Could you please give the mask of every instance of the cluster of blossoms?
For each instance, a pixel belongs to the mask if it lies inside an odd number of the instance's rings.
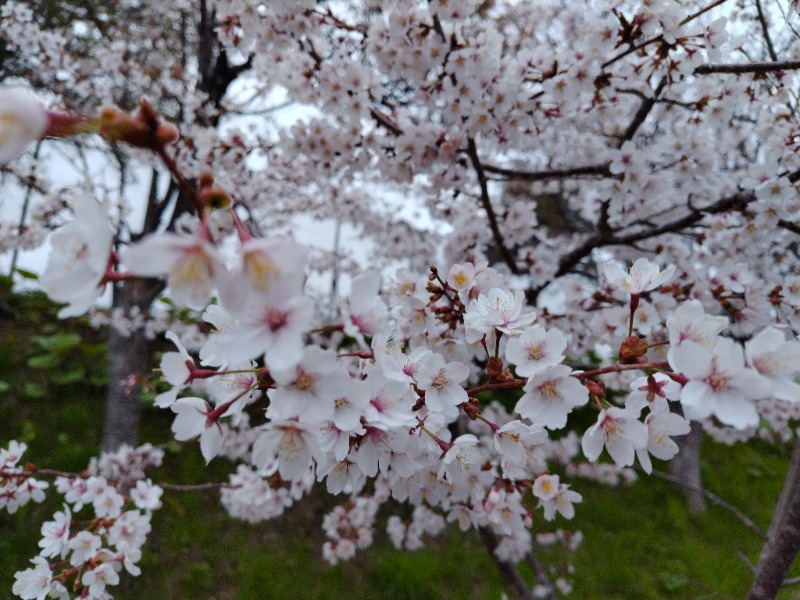
[[[166,334],[177,350],[165,353],[159,366],[168,385],[155,404],[174,413],[172,430],[177,441],[197,440],[206,462],[223,455],[239,463],[221,497],[230,514],[254,522],[278,516],[318,483],[350,498],[326,518],[325,559],[336,563],[371,545],[376,512],[388,500],[414,505],[412,519],[389,518],[388,532],[395,545],[412,550],[450,521],[497,536],[496,557],[517,562],[530,553],[536,519],[571,518],[583,496],[562,479],[576,475],[614,482],[633,480],[633,465],[652,473],[652,459],[672,459],[693,420],[727,440],[760,436],[765,422],[776,439],[793,440],[800,389],[800,282],[792,259],[800,216],[795,184],[800,178],[800,127],[779,63],[753,77],[713,77],[732,72],[709,63],[729,54],[749,56],[745,41],[728,39],[726,18],[706,5],[688,14],[685,2],[597,2],[589,11],[583,4],[405,0],[370,3],[369,11],[306,2],[260,3],[216,1],[219,39],[230,56],[252,55],[247,67],[280,83],[294,99],[322,113],[287,127],[279,143],[205,128],[226,105],[182,92],[210,88],[193,69],[164,68],[187,81],[159,80],[166,99],[184,98],[185,140],[144,101],[135,116],[107,107],[95,121],[49,112],[18,89],[0,97],[0,162],[41,138],[90,131],[159,159],[196,215],[171,223],[175,228],[127,241],[111,207],[86,194],[69,199],[74,219],[50,235],[51,257],[39,283],[67,317],[85,313],[108,285],[138,278],[163,278],[173,305],[201,311],[205,338],[177,329]],[[65,593],[68,578],[88,597],[104,597],[122,569],[133,572],[159,490],[143,478],[152,448],[94,462],[91,475],[55,481],[67,504],[44,531],[43,556],[19,576],[15,592],[25,599]],[[296,212],[361,226],[376,239],[375,258],[408,261],[383,288],[377,270],[356,275],[334,325],[325,320],[306,286],[314,253],[289,238],[255,236],[262,221],[285,227]],[[66,63],[64,81],[78,85],[68,73],[93,70],[63,57],[66,39],[40,29],[27,5],[5,2],[3,43],[13,50],[35,39]],[[432,218],[452,224],[452,234],[416,230],[375,199],[371,185],[408,184]],[[23,447],[15,443],[2,453],[0,502],[11,511],[29,499],[40,500],[46,486],[17,464]],[[539,226],[554,195],[568,222],[564,227]],[[100,78],[79,84],[98,102],[111,94]],[[72,517],[86,505],[96,516],[76,534]],[[438,243],[443,267],[418,275]],[[126,45],[104,52],[105,59],[123,66]],[[253,149],[270,167],[258,171],[247,158]],[[538,23],[564,23],[557,37]],[[767,22],[742,10],[741,24]],[[530,183],[519,200],[511,186]],[[205,170],[212,164],[225,189]],[[545,309],[546,294],[562,300]],[[68,98],[73,88],[52,82]]]
[[[64,498],[63,510],[55,513],[52,519],[41,526],[40,554],[32,560],[33,567],[17,573],[12,593],[25,600],[40,600],[48,597],[68,599],[71,592],[84,599],[101,600],[111,597],[107,587],[119,584],[122,569],[135,576],[142,572],[136,563],[141,559],[141,549],[151,528],[150,523],[152,512],[161,506],[162,489],[144,477],[143,469],[160,464],[163,453],[149,446],[143,446],[137,449],[121,448],[116,453],[103,455],[92,463],[87,471],[79,475],[58,475],[54,487]],[[24,490],[38,483],[28,474],[14,468],[14,464],[26,447],[13,442],[8,449],[0,449],[0,457],[5,459],[0,466],[0,483],[6,490],[9,482],[25,479],[31,483],[26,486],[17,485],[15,496],[24,504]],[[44,495],[40,489],[33,499],[43,501]],[[87,506],[93,515],[81,515]],[[9,504],[5,507],[12,513],[16,507]]]

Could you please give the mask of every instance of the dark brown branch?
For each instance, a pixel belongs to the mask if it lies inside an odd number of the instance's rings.
[[[769,535],[758,561],[755,578],[747,596],[747,600],[774,600],[787,578],[788,572],[800,549],[800,491],[796,485],[800,479],[800,442],[795,442],[795,449],[786,478],[782,494],[770,525]]]
[[[796,234],[800,235],[800,225],[787,221],[783,219],[779,219],[778,225],[782,228],[792,232]]]
[[[490,200],[487,183],[488,181],[479,158],[474,138],[468,136],[468,147],[467,152],[477,176],[481,191],[481,203],[487,215],[494,240],[498,247],[504,262],[515,276],[521,273],[510,251],[506,245],[502,234],[500,231],[495,213]]]
[[[495,554],[495,550],[499,544],[498,537],[490,527],[480,527],[479,531],[482,539],[490,556],[495,563],[512,597],[518,600],[534,600],[533,595],[525,582],[513,564],[499,559]]]
[[[692,110],[702,110],[697,101],[681,101],[669,98],[658,98],[653,101],[657,104],[666,104],[678,106]],[[615,92],[622,94],[633,95],[645,100],[647,97],[643,92],[637,89],[627,88],[620,88],[614,88]]]
[[[761,74],[766,73],[800,69],[800,61],[774,61],[776,62],[756,63],[716,64],[701,65],[694,70],[694,75],[704,75],[716,73],[723,73],[746,74],[750,73]]]
[[[510,169],[489,165],[483,165],[483,168],[486,173],[491,173],[503,176],[504,179],[534,182],[568,178],[589,176],[594,177],[610,177],[612,175],[608,169],[610,163],[604,163],[602,164],[590,165],[565,169],[559,169],[533,172]]]
[[[382,126],[395,136],[399,136],[403,134],[403,132],[388,116],[377,110],[373,108],[370,111],[370,115]]]
[[[728,0],[716,0],[716,1],[683,19],[680,23],[681,26],[684,25],[712,9],[726,2]]]
[[[536,576],[537,583],[544,592],[544,595],[539,595],[540,598],[544,598],[546,600],[557,600],[557,596],[552,583],[545,567],[538,558],[533,549],[526,555],[526,560],[533,570]]]
[[[631,45],[625,50],[608,60],[601,65],[601,69],[604,70],[609,66],[628,55],[638,51],[653,43],[663,41],[663,35],[659,35],[644,41],[637,45]]]
[[[761,4],[760,0],[755,0],[759,22],[761,26],[765,42],[766,43],[769,55],[772,61],[777,62],[778,58],[771,38],[765,16]]]
[[[640,126],[641,126],[655,105],[658,97],[665,87],[667,82],[667,78],[662,79],[654,92],[652,97],[647,97],[643,100],[632,121],[619,141],[618,149],[627,141],[631,140]]]
[[[658,227],[646,229],[625,235],[620,235],[613,232],[599,232],[590,236],[580,245],[562,257],[553,278],[562,276],[568,273],[584,258],[590,255],[594,249],[607,246],[618,245],[629,245],[633,243],[667,233],[675,233],[700,221],[705,215],[721,213],[747,204],[755,199],[755,193],[748,191],[743,191],[721,199],[707,207],[700,209],[690,208],[690,212],[683,216]],[[529,301],[537,295],[543,287],[534,288],[529,295]]]

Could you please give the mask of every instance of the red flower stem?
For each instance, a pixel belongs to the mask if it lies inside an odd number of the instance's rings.
[[[593,377],[604,374],[632,370],[656,369],[660,370],[670,367],[667,361],[661,361],[663,362],[658,362],[635,364],[618,364],[579,373],[572,373],[572,376],[580,380]]]

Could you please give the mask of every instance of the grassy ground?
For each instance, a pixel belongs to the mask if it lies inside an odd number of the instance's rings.
[[[407,553],[394,550],[382,529],[377,530],[375,547],[347,563],[330,568],[321,558],[321,518],[336,502],[319,493],[296,505],[281,519],[253,526],[227,518],[213,492],[166,493],[163,508],[157,513],[141,565],[143,573],[138,579],[125,575],[114,596],[121,599],[311,599],[362,598],[396,600],[500,598],[504,586],[477,535],[450,528],[421,552]],[[711,505],[703,516],[690,516],[680,491],[668,482],[646,477],[630,487],[612,488],[575,479],[571,483],[584,497],[574,521],[545,524],[537,512],[536,528],[581,529],[585,542],[574,555],[559,549],[542,549],[541,558],[548,564],[574,563],[574,599],[743,598],[752,578],[740,555],[756,562],[761,541],[726,510]],[[103,399],[102,345],[90,329],[63,331],[41,298],[31,297],[23,302],[0,298],[0,447],[17,438],[29,444],[28,460],[66,470],[82,470],[99,442]],[[703,474],[708,489],[732,503],[766,530],[788,463],[788,448],[757,444],[730,448],[708,442],[704,448]],[[14,571],[24,568],[37,552],[38,528],[61,506],[55,496],[43,505],[28,505],[12,516],[0,512],[0,600],[9,599]],[[197,447],[190,444],[180,452],[168,454],[159,476],[168,481],[190,483],[210,479],[223,480],[229,466],[218,460],[207,473]],[[149,408],[144,414],[143,441],[161,443],[168,439],[170,415]],[[798,598],[798,590],[785,590],[781,599]]]

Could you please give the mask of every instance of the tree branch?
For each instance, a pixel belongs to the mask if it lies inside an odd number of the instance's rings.
[[[705,75],[715,73],[728,73],[741,74],[754,73],[758,74],[765,73],[800,69],[800,61],[777,61],[773,62],[751,63],[721,64],[713,64],[701,65],[694,70],[694,75]]]
[[[761,26],[764,38],[771,60],[777,62],[778,58],[772,41],[769,32],[768,26],[761,4],[760,0],[755,0],[759,22]]]
[[[490,200],[487,182],[488,181],[479,158],[474,138],[468,136],[468,147],[467,152],[477,176],[481,191],[481,203],[487,215],[494,240],[498,247],[504,262],[509,268],[513,274],[518,275],[520,271],[510,251],[505,244],[503,236],[500,231],[495,213]]]
[[[488,552],[495,563],[511,595],[518,600],[534,600],[533,595],[525,582],[513,564],[501,560],[496,556],[495,551],[499,544],[498,537],[490,527],[480,527],[479,532]]]
[[[707,490],[664,472],[653,470],[652,475],[701,494],[715,504],[728,511],[732,514],[749,529],[765,542],[768,538],[766,533],[738,509],[718,496]]]
[[[643,123],[652,109],[655,105],[658,97],[665,87],[667,82],[667,77],[662,78],[652,96],[644,98],[632,121],[619,141],[618,148],[621,148],[624,143],[632,139],[638,129]]]
[[[532,182],[577,177],[591,176],[596,177],[610,177],[612,175],[608,169],[610,163],[605,163],[601,164],[591,165],[580,167],[531,172],[505,168],[484,164],[483,168],[486,173],[491,173],[504,176],[503,179],[525,181]]]

